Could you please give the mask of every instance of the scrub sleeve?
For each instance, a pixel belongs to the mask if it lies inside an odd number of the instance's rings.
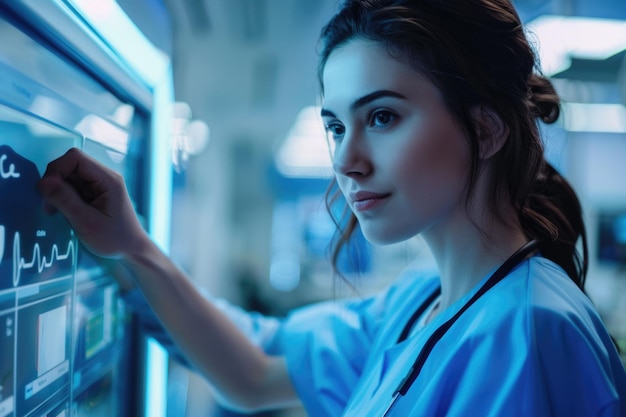
[[[281,321],[277,318],[264,316],[258,313],[246,311],[223,300],[211,296],[205,292],[201,291],[203,296],[230,318],[241,331],[256,345],[265,350],[274,338],[280,326]],[[167,331],[162,325],[142,294],[137,288],[121,294],[128,307],[136,316],[142,329],[162,345],[171,357],[188,368],[193,368],[186,358],[176,345]]]
[[[354,300],[338,300],[315,304],[294,310],[281,325],[268,352],[274,352],[285,355],[291,380],[309,416],[320,417],[334,417],[342,415],[356,387],[360,384],[364,370],[376,357],[377,350],[375,344],[383,328],[389,326],[389,315],[396,315],[398,311],[388,306],[406,306],[408,300],[410,312],[416,307],[412,301],[423,298],[434,290],[438,281],[434,274],[407,268],[388,288],[375,296]],[[416,297],[414,293],[423,293]]]

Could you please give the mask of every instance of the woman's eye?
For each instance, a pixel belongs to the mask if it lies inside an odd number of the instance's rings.
[[[336,140],[342,137],[345,131],[345,127],[342,125],[338,123],[331,123],[327,125],[326,126],[326,130],[333,139]]]
[[[370,118],[370,123],[369,123],[371,127],[381,127],[385,126],[394,121],[397,116],[389,111],[383,110],[373,112]]]

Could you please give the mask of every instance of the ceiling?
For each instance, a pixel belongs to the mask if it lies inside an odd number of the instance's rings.
[[[316,42],[320,29],[336,8],[336,0],[119,0],[119,2],[156,45],[172,56],[174,72],[176,100],[189,103],[194,117],[205,121],[211,126],[213,140],[256,142],[276,146],[284,138],[298,111],[305,106],[315,104],[317,99],[316,60]],[[543,14],[554,14],[610,18],[626,20],[626,4],[621,0],[514,0],[520,15],[525,22]],[[624,53],[603,62],[576,60],[570,71],[557,76],[579,80],[617,80],[620,73],[624,71]]]

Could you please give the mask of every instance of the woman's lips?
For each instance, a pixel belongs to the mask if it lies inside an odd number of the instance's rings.
[[[374,208],[379,206],[385,202],[391,194],[387,193],[377,193],[365,191],[361,191],[350,194],[349,198],[352,204],[353,210],[358,211],[366,211]]]

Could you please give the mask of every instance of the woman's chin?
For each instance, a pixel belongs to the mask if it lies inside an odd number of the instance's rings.
[[[366,240],[370,243],[374,245],[378,245],[382,246],[395,244],[403,242],[412,238],[417,234],[414,233],[409,233],[405,231],[401,231],[394,233],[391,230],[383,228],[381,230],[377,230],[374,228],[369,228],[361,226],[361,230]]]

